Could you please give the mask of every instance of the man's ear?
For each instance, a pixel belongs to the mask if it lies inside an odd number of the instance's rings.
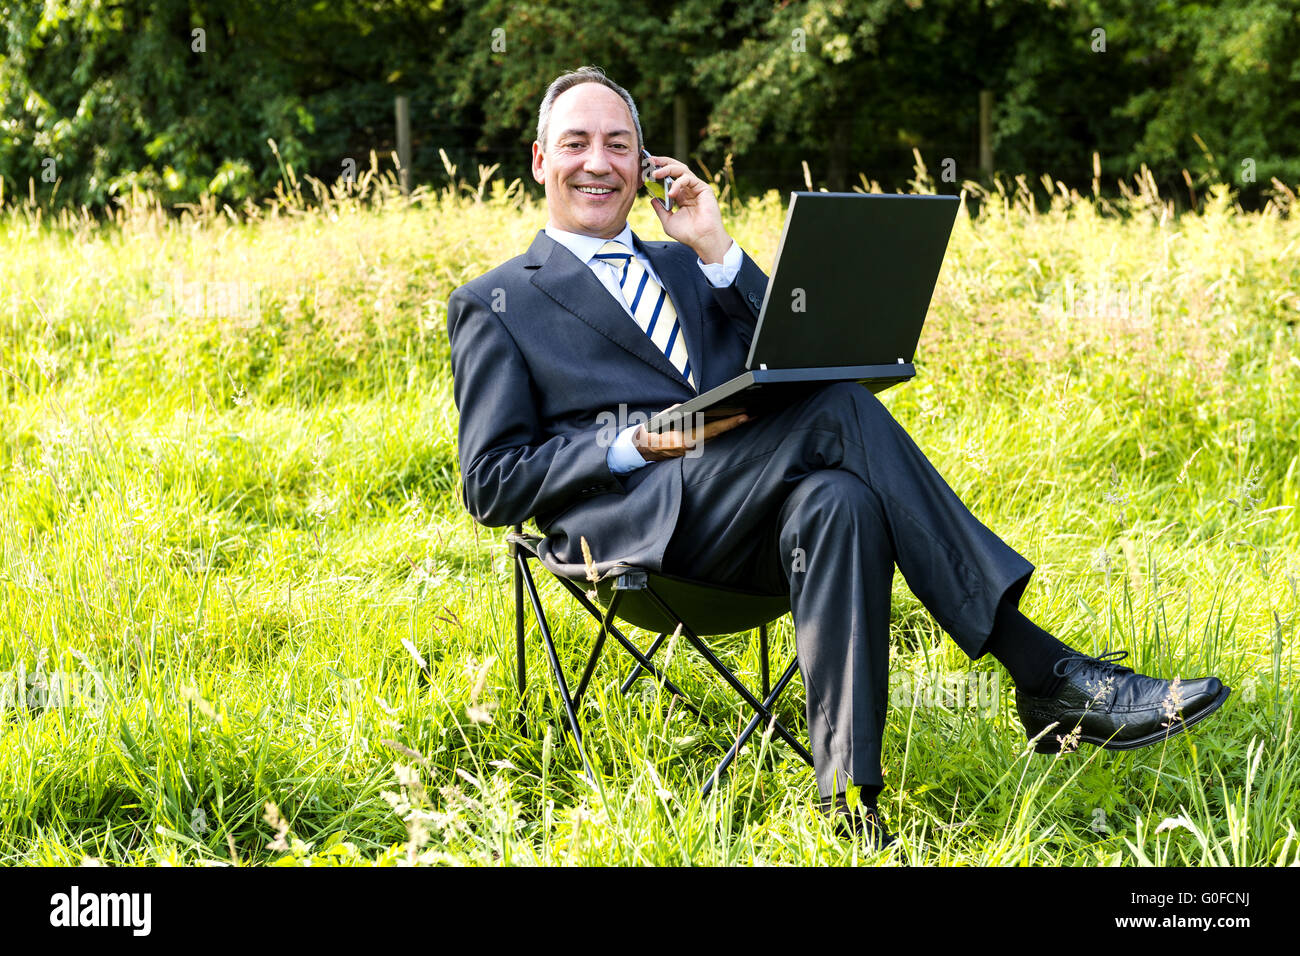
[[[540,184],[545,184],[544,157],[544,151],[538,142],[534,141],[532,145],[532,174],[536,182]]]

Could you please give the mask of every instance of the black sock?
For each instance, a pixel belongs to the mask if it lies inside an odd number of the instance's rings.
[[[883,788],[881,786],[867,785],[862,785],[859,789],[859,798],[861,804],[875,808],[877,805],[877,799],[879,794]]]
[[[862,785],[858,787],[860,805],[876,808],[879,793],[882,791],[883,787],[879,785]],[[841,791],[828,798],[823,798],[822,807],[842,813],[849,813],[846,791]]]
[[[1053,693],[1060,679],[1052,670],[1059,660],[1076,652],[1028,619],[1011,603],[1004,598],[999,604],[992,632],[984,648],[1007,669],[1018,688],[1033,696],[1046,696]]]

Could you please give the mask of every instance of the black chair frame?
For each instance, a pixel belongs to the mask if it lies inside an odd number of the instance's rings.
[[[670,635],[679,632],[754,713],[704,784],[700,793],[706,797],[763,720],[811,767],[814,763],[808,750],[771,711],[797,671],[797,658],[791,661],[773,686],[770,680],[767,624],[784,614],[772,612],[774,598],[658,574],[628,565],[617,565],[601,576],[596,588],[598,601],[605,604],[604,610],[590,599],[587,590],[568,578],[551,573],[600,626],[577,686],[572,692],[559,660],[554,640],[529,563],[535,560],[551,574],[537,553],[541,537],[524,533],[518,525],[505,537],[513,569],[520,732],[528,737],[526,714],[526,596],[538,626],[571,733],[589,782],[595,781],[583,744],[579,709],[609,635],[635,659],[635,665],[619,689],[625,694],[643,673],[652,676],[698,718],[703,715],[687,696],[651,660]],[[711,590],[740,599],[758,599],[761,681],[761,697],[749,689],[709,648],[701,637],[671,605],[662,592],[665,585]],[[644,654],[614,623],[622,610],[622,619],[658,633]],[[736,631],[754,629],[752,624]]]

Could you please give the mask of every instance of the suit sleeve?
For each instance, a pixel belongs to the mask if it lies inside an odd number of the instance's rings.
[[[511,334],[487,303],[463,286],[453,292],[448,302],[448,321],[455,400],[460,416],[458,445],[465,505],[476,520],[491,527],[518,524],[539,515],[556,513],[584,495],[625,490],[617,477],[609,469],[599,429],[571,435],[545,434],[536,412],[537,400],[527,365]]]
[[[768,283],[768,277],[744,250],[740,271],[731,285],[723,287],[709,286],[716,302],[732,322],[734,328],[746,345],[751,344],[756,324]]]

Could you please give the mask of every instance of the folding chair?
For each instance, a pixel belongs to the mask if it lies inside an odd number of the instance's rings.
[[[517,524],[505,539],[512,562],[516,618],[517,671],[520,699],[519,725],[526,737],[525,592],[538,625],[561,701],[588,780],[595,782],[582,744],[582,732],[578,716],[580,705],[609,634],[635,659],[635,665],[619,689],[625,694],[643,672],[657,679],[698,718],[702,713],[654,663],[652,657],[677,629],[753,712],[753,716],[702,787],[704,797],[733,761],[762,720],[770,723],[774,731],[811,767],[812,755],[772,713],[772,708],[797,671],[797,659],[791,661],[773,687],[770,681],[767,625],[790,611],[788,598],[723,587],[622,564],[612,567],[595,586],[598,604],[588,597],[589,582],[580,578],[581,584],[554,573],[538,556],[540,536],[525,534]],[[576,689],[571,692],[556,650],[553,637],[529,564],[533,559],[552,574],[600,626]],[[745,686],[706,645],[702,637],[754,630],[759,630],[762,698]],[[643,653],[615,624],[616,619],[658,634]]]

